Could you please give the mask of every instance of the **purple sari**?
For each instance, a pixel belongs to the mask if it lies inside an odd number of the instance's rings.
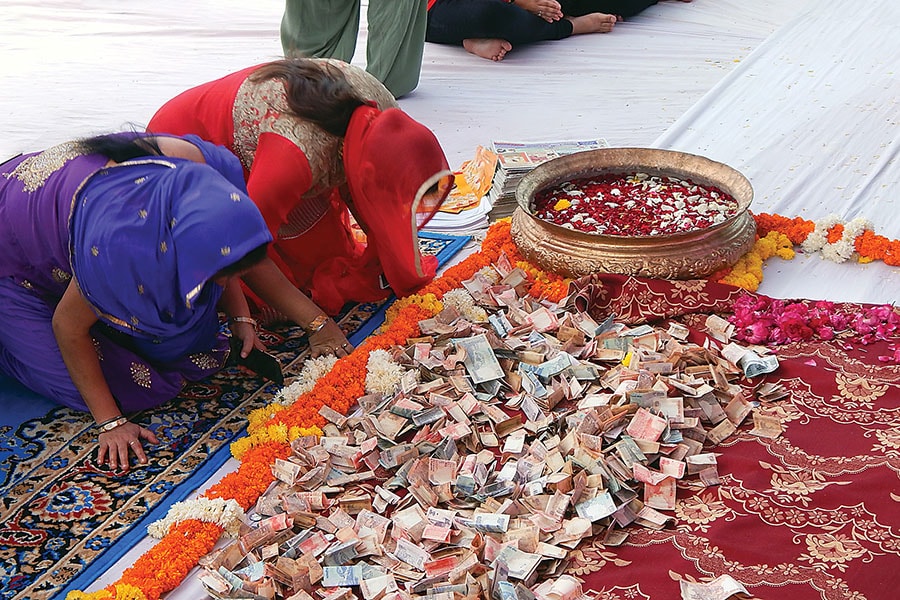
[[[207,159],[206,165],[168,157],[139,158],[106,168],[106,157],[83,154],[75,142],[11,160],[0,167],[0,306],[0,369],[34,390],[74,409],[88,409],[66,371],[51,326],[53,312],[74,273],[82,292],[101,320],[91,331],[105,378],[125,413],[159,405],[177,395],[185,380],[201,379],[221,368],[227,355],[227,340],[220,334],[216,305],[223,290],[210,280],[215,273],[271,239],[260,213],[244,191],[228,181],[244,183],[239,161],[224,149],[191,137]]]

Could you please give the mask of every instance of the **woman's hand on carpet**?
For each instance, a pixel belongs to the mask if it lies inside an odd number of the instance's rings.
[[[241,349],[240,354],[242,358],[246,358],[254,348],[261,351],[266,351],[266,347],[258,337],[257,326],[255,320],[246,317],[239,321],[232,319],[230,327],[233,335],[241,341]]]
[[[309,342],[312,358],[316,357],[331,354],[341,357],[349,355],[355,349],[349,342],[340,328],[332,319],[330,319],[318,330],[309,335]]]
[[[159,440],[153,432],[134,423],[129,421],[109,431],[101,432],[98,438],[99,443],[98,464],[105,464],[112,470],[128,471],[129,465],[129,453],[133,453],[141,464],[146,464],[148,460],[142,445],[142,439],[152,444],[158,444]]]

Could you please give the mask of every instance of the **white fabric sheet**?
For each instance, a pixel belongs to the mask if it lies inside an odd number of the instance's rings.
[[[898,42],[889,35],[900,22],[894,0],[878,0],[848,9],[834,0],[803,2],[794,0],[697,0],[689,4],[665,1],[605,34],[586,35],[514,49],[501,64],[471,56],[460,48],[427,44],[419,89],[400,101],[401,107],[434,130],[454,168],[491,140],[522,141],[605,138],[614,146],[657,146],[696,152],[727,163],[749,175],[758,195],[752,208],[815,219],[834,212],[846,217],[865,216],[875,221],[879,233],[900,238],[900,223],[892,219],[897,184]],[[126,0],[39,1],[5,0],[0,20],[0,160],[75,137],[145,124],[159,105],[183,89],[233,71],[279,57],[278,27],[283,7],[281,0],[215,0],[134,2]],[[762,291],[777,296],[808,296],[840,300],[893,301],[899,288],[898,270],[878,265],[831,265],[817,258],[767,266]],[[95,590],[113,581],[153,543],[146,539],[88,589]],[[192,577],[168,598],[183,599],[203,597],[198,582]],[[354,63],[364,65],[365,27]],[[212,480],[237,466],[232,460]]]
[[[877,0],[855,7],[849,19],[845,1],[823,0],[809,5],[795,20],[775,33],[654,142],[654,146],[695,153],[729,164],[748,176],[754,188],[753,211],[816,220],[835,214],[848,221],[859,216],[871,220],[877,233],[893,239],[900,238],[900,220],[896,219],[900,188],[900,18],[900,5],[894,0]],[[800,257],[787,263],[776,259],[765,268],[760,292],[782,298],[801,297],[848,301],[895,303],[900,295],[900,269],[879,262],[866,265],[850,263],[836,264],[817,255]]]

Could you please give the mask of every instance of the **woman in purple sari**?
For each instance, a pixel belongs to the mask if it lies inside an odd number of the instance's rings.
[[[271,238],[263,218],[245,192],[240,162],[223,148],[196,138],[116,134],[59,145],[39,153],[17,157],[0,165],[0,306],[0,370],[37,392],[76,410],[90,410],[100,429],[98,461],[127,470],[129,451],[146,463],[141,441],[159,443],[152,432],[129,421],[124,415],[161,404],[176,397],[185,381],[201,379],[222,368],[230,346],[219,328],[218,309],[231,316],[233,334],[242,341],[242,355],[260,345],[239,281],[242,277],[251,288],[300,324],[312,321],[322,312],[283,277],[264,255]],[[317,330],[318,339],[344,355],[350,348],[334,322]]]

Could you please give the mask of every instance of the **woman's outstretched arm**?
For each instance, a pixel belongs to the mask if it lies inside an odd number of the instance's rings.
[[[98,425],[117,423],[119,418],[124,418],[102,372],[89,330],[99,320],[78,288],[77,281],[73,277],[53,314],[52,327],[64,361],[74,384],[79,391]],[[141,463],[147,463],[147,458],[141,445],[142,438],[154,444],[158,443],[156,436],[149,430],[125,420],[113,427],[98,434],[99,448],[98,463],[107,463],[111,469],[128,470],[129,452],[133,452]]]

